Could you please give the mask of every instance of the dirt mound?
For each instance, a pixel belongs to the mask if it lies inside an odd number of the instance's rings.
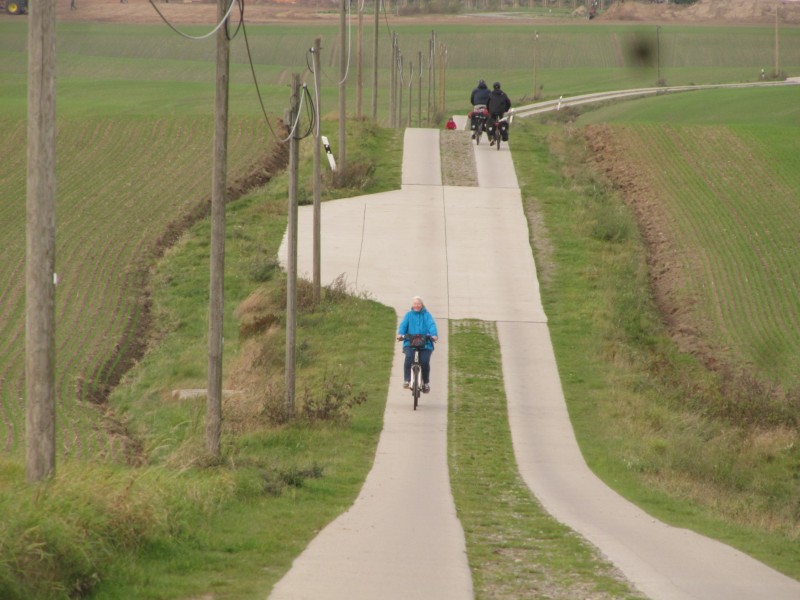
[[[57,21],[101,22],[110,23],[162,23],[162,18],[148,0],[74,0],[74,2],[58,2],[56,10]],[[279,21],[283,23],[324,19],[331,20],[338,19],[336,12],[324,12],[320,7],[294,3],[276,1],[247,3],[245,7],[245,16],[248,24],[261,24]],[[184,0],[174,1],[154,0],[157,8],[171,24],[212,24],[216,22],[217,6],[215,2],[207,0]],[[234,8],[234,22],[238,21],[238,8]]]
[[[628,21],[654,21],[742,23],[773,23],[775,18],[776,3],[778,7],[779,22],[786,24],[800,24],[800,0],[784,0],[778,3],[770,0],[700,0],[695,4],[686,6],[667,3],[616,2],[599,18],[603,20]]]

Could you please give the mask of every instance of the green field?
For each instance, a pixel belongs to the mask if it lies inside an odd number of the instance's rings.
[[[795,549],[800,529],[797,510],[800,414],[796,317],[797,245],[791,240],[798,227],[798,90],[717,91],[656,98],[590,109],[567,129],[555,122],[542,126],[525,125],[528,138],[514,146],[514,158],[530,215],[544,302],[571,417],[587,461],[608,483],[661,519],[722,539],[797,577],[800,558]],[[654,298],[666,278],[670,312],[658,312]]]
[[[156,262],[179,233],[201,217],[209,197],[214,90],[214,43],[184,41],[165,27],[60,23],[58,29],[57,380],[59,469],[72,478],[84,463],[111,488],[94,491],[111,498],[115,525],[147,522],[147,502],[175,508],[152,516],[170,532],[131,533],[122,550],[98,546],[76,568],[93,588],[92,570],[121,587],[100,586],[102,597],[178,597],[216,589],[221,597],[249,597],[266,591],[309,537],[352,499],[367,471],[380,423],[380,403],[355,416],[352,429],[292,430],[227,438],[228,457],[244,469],[202,471],[189,459],[202,433],[201,405],[168,401],[173,387],[204,387],[208,232],[203,220],[160,262]],[[640,247],[632,248],[619,281],[596,280],[598,256],[612,260],[621,246],[602,238],[595,247],[570,239],[580,223],[611,229],[622,209],[576,191],[580,184],[544,159],[562,143],[544,136],[561,125],[526,126],[541,172],[517,165],[528,201],[540,202],[557,244],[555,255],[537,254],[537,262],[554,261],[554,279],[542,284],[566,392],[581,443],[592,467],[663,518],[699,528],[730,541],[798,578],[800,558],[789,549],[798,536],[798,449],[796,411],[764,424],[746,420],[752,409],[718,404],[719,415],[705,415],[695,380],[687,376],[685,389],[654,401],[677,380],[674,372],[658,383],[625,370],[635,364],[647,374],[654,346],[658,317],[646,312],[648,289],[618,285],[645,274]],[[693,320],[730,362],[747,365],[785,389],[796,389],[800,354],[798,230],[800,94],[795,89],[696,92],[617,104],[583,114],[577,124],[610,123],[619,146],[646,175],[673,227],[679,292],[691,300]],[[656,84],[657,73],[670,85],[753,81],[773,64],[771,27],[661,27],[658,62],[636,60],[630,48],[655,42],[654,27],[587,24],[543,24],[537,47],[537,81],[544,98]],[[6,457],[0,466],[0,507],[17,503],[10,491],[19,486],[24,422],[24,318],[26,35],[24,20],[1,20],[0,31],[0,240],[0,434]],[[437,40],[448,45],[446,112],[466,112],[468,94],[478,78],[501,80],[515,104],[531,97],[533,55],[531,28],[512,24],[482,27],[448,26],[437,30]],[[247,27],[256,73],[272,124],[288,105],[290,74],[300,72],[310,83],[305,54],[317,35],[323,38],[322,132],[337,144],[338,31],[332,26]],[[231,261],[239,264],[226,307],[226,367],[233,375],[241,359],[236,309],[270,271],[283,226],[280,197],[287,182],[278,180],[268,203],[257,194],[245,195],[230,231]],[[277,140],[261,114],[241,35],[232,42],[230,182],[262,169]],[[254,491],[264,474],[307,467],[319,456],[336,455],[327,465],[330,477],[273,503]],[[61,523],[45,516],[36,524],[21,510],[0,529],[0,544],[13,535],[37,549],[39,530],[59,556]],[[207,531],[192,535],[208,518],[219,525],[235,510],[244,516],[230,526],[241,537],[223,541],[253,563],[233,566],[229,555],[215,553]],[[248,540],[246,518],[261,503],[270,504],[269,518],[287,520],[286,539]],[[376,131],[374,153],[392,148],[379,158],[382,188],[399,185],[397,133]],[[304,355],[311,386],[326,385],[325,341],[310,337]],[[430,27],[397,26],[401,48],[412,62],[428,47]],[[782,30],[781,69],[800,75],[800,28]],[[363,385],[380,399],[389,350],[379,345],[352,359],[370,361],[376,377]],[[379,118],[388,124],[388,34],[382,26]],[[332,307],[306,316],[306,325],[324,338],[326,314],[348,324]],[[269,571],[250,583],[222,573],[263,569],[256,555],[271,561]],[[52,489],[77,501],[95,485],[87,474],[82,493],[60,479]],[[131,585],[144,571],[167,589],[159,596]],[[165,474],[125,470],[120,463],[144,456]],[[127,495],[134,483],[164,489],[161,501]],[[392,321],[379,307],[357,305],[375,324]],[[49,503],[25,496],[35,514],[58,513]],[[77,519],[64,519],[83,532],[112,526]],[[15,570],[0,556],[0,583],[13,579]],[[108,403],[107,397],[125,369],[140,361]],[[371,103],[371,63],[367,58],[364,107]],[[619,344],[592,345],[585,332],[604,340],[629,337]],[[199,510],[174,500],[209,496]],[[689,373],[699,369],[691,359],[669,357]],[[687,503],[685,522],[665,498]],[[629,421],[618,417],[625,404],[638,407]],[[106,564],[113,553],[142,560]],[[26,592],[0,587],[0,596],[25,597]],[[144,336],[143,328],[154,323],[161,337]],[[702,419],[717,416],[722,424],[700,427]],[[341,456],[332,450],[345,441],[353,446]],[[577,299],[601,297],[602,303],[586,306]],[[357,92],[348,84],[350,113]],[[131,450],[130,436],[143,444]]]
[[[799,225],[797,192],[800,187],[799,88],[767,90],[713,91],[638,102],[623,113],[616,106],[588,116],[587,121],[615,123],[614,133],[631,168],[637,170],[652,190],[654,200],[669,224],[669,255],[679,279],[669,285],[674,301],[691,305],[692,313],[684,324],[699,332],[713,348],[717,358],[751,366],[753,370],[788,389],[800,387],[800,249],[795,241]]]

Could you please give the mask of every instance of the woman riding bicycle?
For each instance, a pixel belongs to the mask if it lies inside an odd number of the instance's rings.
[[[430,390],[429,380],[430,376],[430,360],[434,347],[433,342],[438,341],[438,332],[434,318],[429,311],[425,308],[423,299],[415,295],[412,299],[412,308],[405,315],[398,328],[397,340],[404,340],[403,349],[405,355],[404,370],[404,388],[409,388],[411,376],[411,367],[416,349],[411,346],[410,340],[406,339],[406,335],[426,335],[431,338],[426,340],[425,347],[419,350],[419,361],[420,361],[423,386],[422,391],[427,394]]]

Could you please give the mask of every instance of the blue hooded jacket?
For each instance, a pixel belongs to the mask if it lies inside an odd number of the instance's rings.
[[[399,326],[398,331],[398,335],[415,334],[425,334],[438,337],[438,331],[433,317],[424,306],[420,311],[409,310],[404,317]],[[434,349],[433,342],[427,339],[425,349],[430,350]],[[404,348],[410,345],[410,340],[405,339],[403,343]]]

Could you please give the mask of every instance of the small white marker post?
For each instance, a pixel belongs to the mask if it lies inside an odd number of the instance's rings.
[[[336,171],[336,165],[334,157],[332,153],[328,138],[325,136],[321,136],[321,140],[324,148],[332,171]]]

